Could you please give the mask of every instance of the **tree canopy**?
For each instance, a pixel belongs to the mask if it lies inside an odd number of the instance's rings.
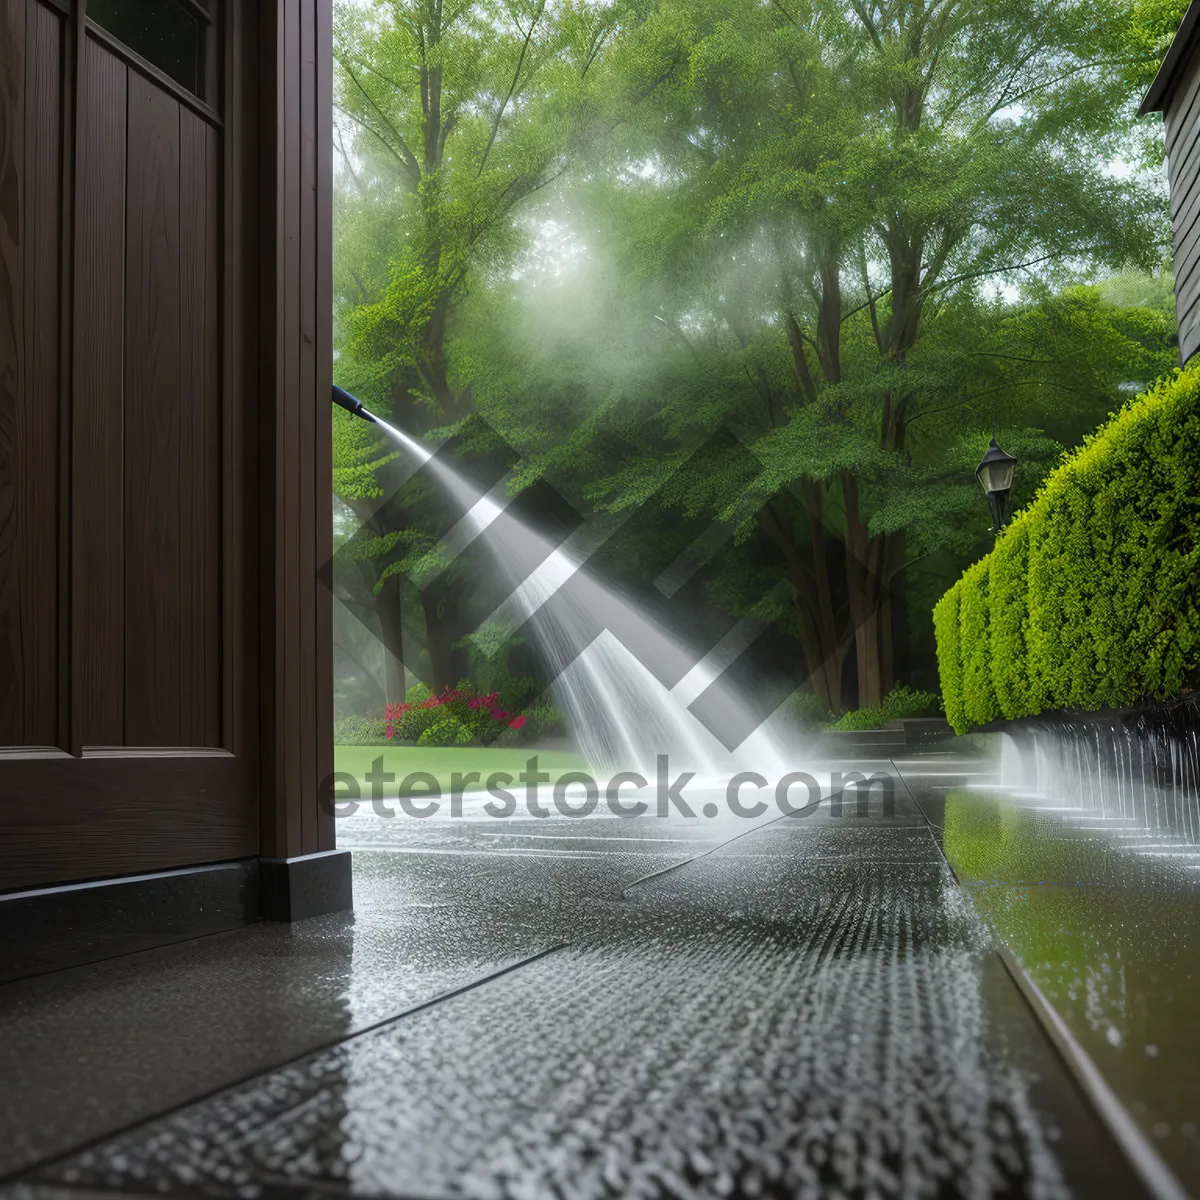
[[[1062,450],[1172,364],[1174,324],[1161,266],[1168,235],[1158,122],[1136,118],[1136,104],[1184,7],[1176,0],[644,0],[627,4],[465,3],[451,10],[438,0],[378,0],[339,9],[337,300],[338,377],[413,432],[490,431],[520,456],[511,487],[547,480],[583,512],[657,511],[625,553],[656,571],[680,520],[727,529],[730,543],[712,564],[707,595],[725,610],[771,619],[798,645],[802,672],[827,710],[870,704],[931,662],[928,613],[936,587],[985,549],[987,513],[971,473],[993,432],[1022,461],[1018,498],[1029,495]],[[355,559],[377,597],[437,531],[432,510],[385,486],[391,451],[365,428],[337,418],[335,490],[373,530]]]

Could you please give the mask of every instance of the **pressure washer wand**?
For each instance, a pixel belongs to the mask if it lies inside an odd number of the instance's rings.
[[[375,423],[376,419],[363,405],[358,399],[335,384],[332,389],[332,399],[333,403],[368,422]]]

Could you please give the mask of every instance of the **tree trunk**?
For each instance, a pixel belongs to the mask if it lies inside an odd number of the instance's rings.
[[[884,694],[883,634],[881,628],[881,611],[886,585],[884,575],[887,559],[887,537],[880,535],[872,537],[861,517],[857,482],[850,471],[842,473],[842,487],[845,506],[845,531],[846,567],[850,614],[855,639],[858,682],[858,708],[871,707],[880,703]]]
[[[459,414],[461,397],[454,391],[449,379],[449,359],[446,349],[446,339],[448,327],[453,311],[453,298],[449,289],[439,296],[434,306],[430,319],[423,333],[417,365],[419,376],[446,419],[455,419]]]
[[[400,575],[392,575],[385,580],[376,598],[376,608],[379,619],[385,664],[385,694],[387,703],[399,703],[404,701],[406,687],[402,622],[401,581]]]
[[[454,649],[454,643],[458,638],[457,608],[452,591],[445,581],[439,579],[420,592],[426,624],[426,644],[430,662],[431,676],[430,685],[437,692],[454,687],[460,677],[458,653]]]
[[[883,668],[881,650],[881,609],[877,606],[872,606],[856,633],[859,698],[858,703],[860,708],[876,707],[883,700]]]
[[[882,547],[863,546],[864,561],[869,562],[867,588],[874,588],[875,598],[862,597],[863,618],[870,624],[874,615],[874,628],[864,629],[859,639],[860,692],[880,699],[896,686],[895,623],[901,606],[893,601],[889,581],[904,558],[903,533],[889,535]],[[916,342],[924,307],[922,275],[926,244],[924,234],[898,217],[885,232],[891,270],[890,314],[884,329],[878,332],[878,348],[882,359],[889,363],[902,363]],[[899,454],[906,450],[908,395],[889,388],[884,394],[880,422],[880,443],[883,449]],[[920,122],[921,108],[920,97],[907,93],[897,103],[897,113],[902,125],[916,129]],[[878,703],[874,698],[859,704]]]
[[[908,641],[909,635],[906,590],[903,568],[907,552],[905,533],[900,530],[889,535],[886,558],[886,572],[883,582],[883,619],[881,627],[884,683],[885,694],[890,691],[900,682],[906,682],[909,668],[908,655]]]
[[[794,599],[801,628],[800,640],[813,690],[825,712],[839,714],[842,710],[842,694],[841,681],[844,653],[839,646],[829,646],[821,636],[811,612],[800,596],[794,592]]]
[[[784,520],[774,502],[764,506],[761,516],[764,527],[781,552],[787,566],[789,582],[800,628],[800,640],[814,692],[827,712],[840,713],[842,709],[841,675],[846,649],[845,639],[840,636],[835,616],[823,521],[821,484],[806,482],[801,486],[810,527],[812,570],[806,571],[799,547],[795,543],[790,522]]]
[[[802,492],[809,515],[813,568],[814,592],[813,596],[816,660],[809,660],[815,688],[819,679],[828,701],[827,711],[840,714],[842,710],[842,671],[845,654],[845,644],[837,625],[825,537],[822,484],[806,481],[802,486]]]
[[[884,697],[896,687],[896,672],[894,612],[891,592],[886,590],[880,608],[880,633],[881,689]]]

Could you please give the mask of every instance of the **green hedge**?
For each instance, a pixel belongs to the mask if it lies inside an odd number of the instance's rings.
[[[1117,413],[1051,474],[1032,503],[1014,518],[989,555],[970,567],[934,608],[934,621],[944,705],[949,722],[959,734],[1002,717],[1011,719],[1056,709],[1095,710],[1177,695],[1200,655],[1200,363],[1170,377]]]
[[[387,722],[383,720],[352,714],[334,718],[334,745],[374,745],[383,746],[388,744],[386,736]]]
[[[917,691],[905,686],[891,690],[878,705],[850,711],[827,727],[833,731],[857,731],[882,729],[891,721],[936,714],[938,707],[938,697],[932,693]]]

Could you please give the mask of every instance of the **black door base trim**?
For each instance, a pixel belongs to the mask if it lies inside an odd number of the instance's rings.
[[[240,927],[259,919],[262,912],[259,861],[252,858],[133,876],[48,887],[0,895],[0,982],[48,972]]]
[[[262,905],[263,916],[270,920],[296,921],[330,913],[351,910],[353,906],[351,871],[351,855],[349,850],[333,850],[285,859],[260,858]]]

